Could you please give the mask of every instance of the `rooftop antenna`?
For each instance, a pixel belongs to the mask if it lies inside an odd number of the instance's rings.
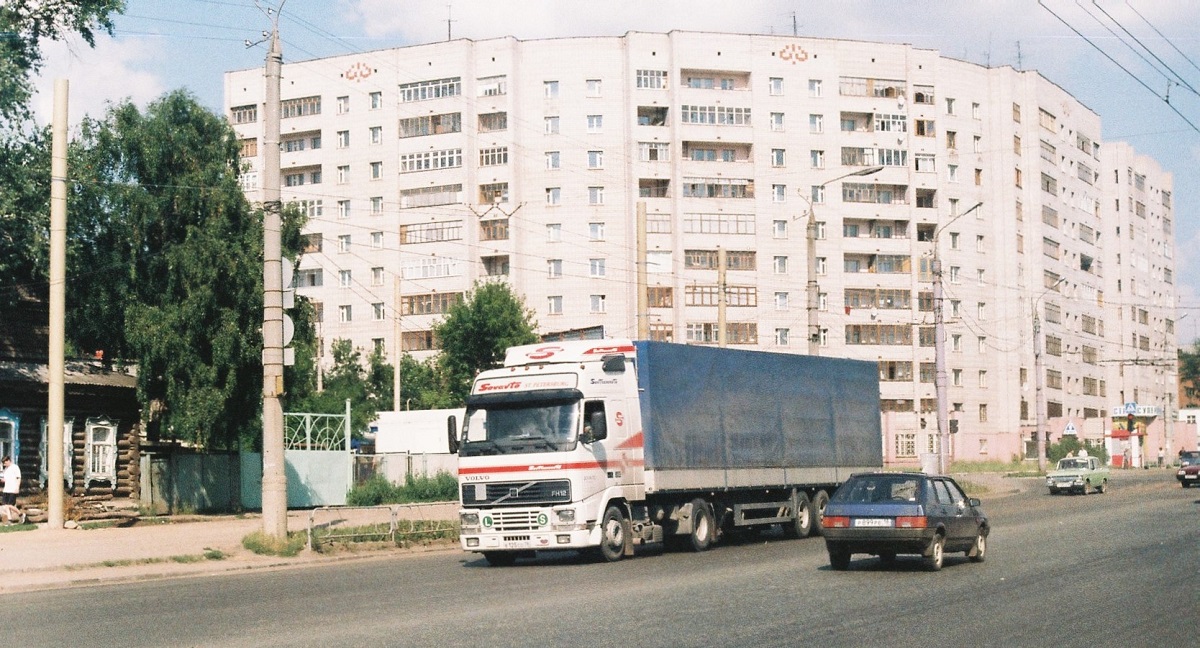
[[[1023,69],[1022,64],[1023,59],[1022,57],[1020,40],[1016,41],[1017,67],[1018,71]]]
[[[793,35],[794,37],[798,36],[798,32],[797,15],[795,11],[791,12],[792,17],[792,21]]]
[[[452,5],[448,4],[447,7],[447,39],[448,41],[452,39],[451,31],[452,23],[457,21],[451,18]]]

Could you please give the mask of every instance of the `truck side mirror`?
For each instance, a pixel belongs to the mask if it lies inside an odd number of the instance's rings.
[[[606,424],[604,412],[600,411],[596,411],[591,413],[588,420],[591,430],[589,435],[583,441],[587,443],[605,439],[607,437]]]
[[[454,415],[450,415],[447,420],[447,434],[448,446],[450,454],[457,454],[460,446],[459,440],[456,435],[457,427],[456,422],[456,418]]]

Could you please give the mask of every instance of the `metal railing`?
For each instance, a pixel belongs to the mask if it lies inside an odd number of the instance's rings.
[[[457,502],[433,502],[371,506],[324,506],[311,509],[307,529],[307,546],[311,551],[321,544],[332,544],[339,541],[360,542],[372,539],[391,542],[422,535],[436,535],[449,532],[457,533]]]

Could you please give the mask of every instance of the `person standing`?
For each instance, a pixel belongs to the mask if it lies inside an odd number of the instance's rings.
[[[1160,445],[1158,452],[1157,461],[1159,469],[1164,466],[1165,454],[1164,448]]]
[[[2,460],[2,470],[0,470],[0,512],[9,524],[16,521],[24,524],[25,516],[16,506],[17,496],[20,492],[21,478],[21,472],[18,466],[13,462],[11,457],[6,455]]]

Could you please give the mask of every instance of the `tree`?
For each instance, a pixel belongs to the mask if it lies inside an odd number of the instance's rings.
[[[538,342],[534,313],[508,285],[501,283],[476,283],[463,301],[450,308],[444,320],[433,327],[434,334],[441,343],[442,351],[438,363],[446,391],[453,404],[461,404],[469,393],[471,381],[480,370],[501,366],[506,348],[513,346]]]
[[[112,14],[123,12],[124,0],[8,0],[0,4],[0,123],[16,124],[29,118],[28,102],[33,92],[29,77],[39,70],[42,62],[41,45],[44,40],[59,40],[74,32],[82,37],[89,46],[94,46],[96,32],[113,33]]]
[[[44,133],[37,132],[25,137],[0,135],[0,308],[15,303],[22,294],[42,292],[33,287],[45,286],[48,279],[49,225],[47,216],[49,209],[50,160],[48,141]]]
[[[179,438],[210,447],[235,447],[250,444],[261,435],[262,217],[246,201],[238,183],[239,146],[233,131],[221,116],[211,113],[186,92],[175,91],[150,104],[144,113],[128,102],[110,107],[103,120],[84,119],[81,137],[72,150],[72,176],[76,181],[70,208],[68,254],[68,334],[81,349],[104,349],[106,357],[126,359],[138,365],[138,395],[147,414],[148,435]],[[286,225],[290,232],[299,226],[293,212]]]
[[[1200,340],[1193,343],[1192,349],[1188,351],[1182,348],[1177,350],[1178,360],[1179,382],[1194,389],[1200,386]],[[1179,403],[1180,407],[1188,405],[1190,400],[1186,393],[1183,402]]]
[[[392,368],[385,361],[381,351],[373,351],[368,357],[364,367],[361,350],[354,348],[350,340],[338,339],[331,344],[332,366],[325,375],[323,391],[318,392],[314,390],[304,393],[289,393],[286,401],[288,410],[332,414],[344,411],[346,399],[351,402],[351,427],[354,436],[361,436],[368,428],[380,409],[390,409],[391,400]]]

